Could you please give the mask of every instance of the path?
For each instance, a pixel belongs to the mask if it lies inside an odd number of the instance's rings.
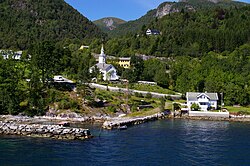
[[[181,99],[181,94],[175,95],[167,94],[152,92],[147,91],[143,91],[131,89],[129,89],[129,93],[133,94],[136,93],[141,93],[144,97],[147,93],[151,93],[152,97],[159,98],[167,96],[169,96],[176,99]],[[105,90],[109,89],[107,90],[114,92],[125,92],[123,93],[127,92],[127,89],[126,88],[122,88],[109,86],[102,85],[94,83],[89,83],[89,86],[92,87],[104,90]]]

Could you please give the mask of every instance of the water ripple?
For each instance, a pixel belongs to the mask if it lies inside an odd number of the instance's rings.
[[[129,128],[123,131],[114,130],[112,131],[103,130],[98,138],[100,128],[92,128],[91,131],[97,136],[92,139],[84,141],[64,141],[45,139],[39,139],[20,137],[0,137],[0,165],[90,165],[96,166],[111,165],[116,165],[120,166],[127,165],[141,165],[145,166],[150,165],[156,166],[167,165],[203,165],[207,166],[212,165],[233,165],[250,165],[250,145],[249,141],[250,135],[250,124],[244,123],[240,123],[205,121],[181,120],[163,120],[161,121],[151,122]]]

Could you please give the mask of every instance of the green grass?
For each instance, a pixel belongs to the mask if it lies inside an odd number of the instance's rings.
[[[137,106],[142,104],[143,100],[144,102],[148,102],[153,108],[147,108],[143,109],[140,111],[135,111],[128,115],[128,116],[132,117],[141,116],[146,116],[154,114],[158,112],[159,112],[159,110],[157,111],[154,110],[160,106],[160,100],[155,98],[149,99],[141,97],[131,96],[128,98],[128,104],[130,105],[134,105],[134,107],[138,107]],[[118,107],[122,104],[125,104],[126,102],[126,97],[123,93],[113,92],[97,89],[95,90],[95,94],[97,94],[97,97],[103,100],[106,100],[117,107]]]
[[[148,85],[140,84],[134,83],[136,84],[129,84],[129,89],[131,89],[143,91],[147,91],[159,93],[168,94],[177,94],[173,91],[165,88],[163,88],[157,85]],[[122,88],[126,88],[126,84],[109,84],[109,86],[117,87]]]
[[[149,116],[155,114],[159,112],[159,109],[150,109],[152,110],[144,111],[139,111],[128,114],[126,117],[138,117]]]
[[[227,110],[231,113],[245,112],[245,113],[250,115],[250,107],[245,107],[239,106],[241,107],[226,106],[225,108],[227,108]]]

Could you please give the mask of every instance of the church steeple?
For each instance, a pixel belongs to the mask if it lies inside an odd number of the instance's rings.
[[[99,63],[106,63],[106,56],[104,52],[104,47],[102,43],[101,54],[99,56]]]

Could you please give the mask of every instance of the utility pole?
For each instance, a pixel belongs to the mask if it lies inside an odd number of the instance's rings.
[[[221,107],[223,108],[224,107],[223,96],[223,91],[221,94]]]
[[[129,89],[129,80],[126,80],[126,104],[128,108],[128,103]]]

